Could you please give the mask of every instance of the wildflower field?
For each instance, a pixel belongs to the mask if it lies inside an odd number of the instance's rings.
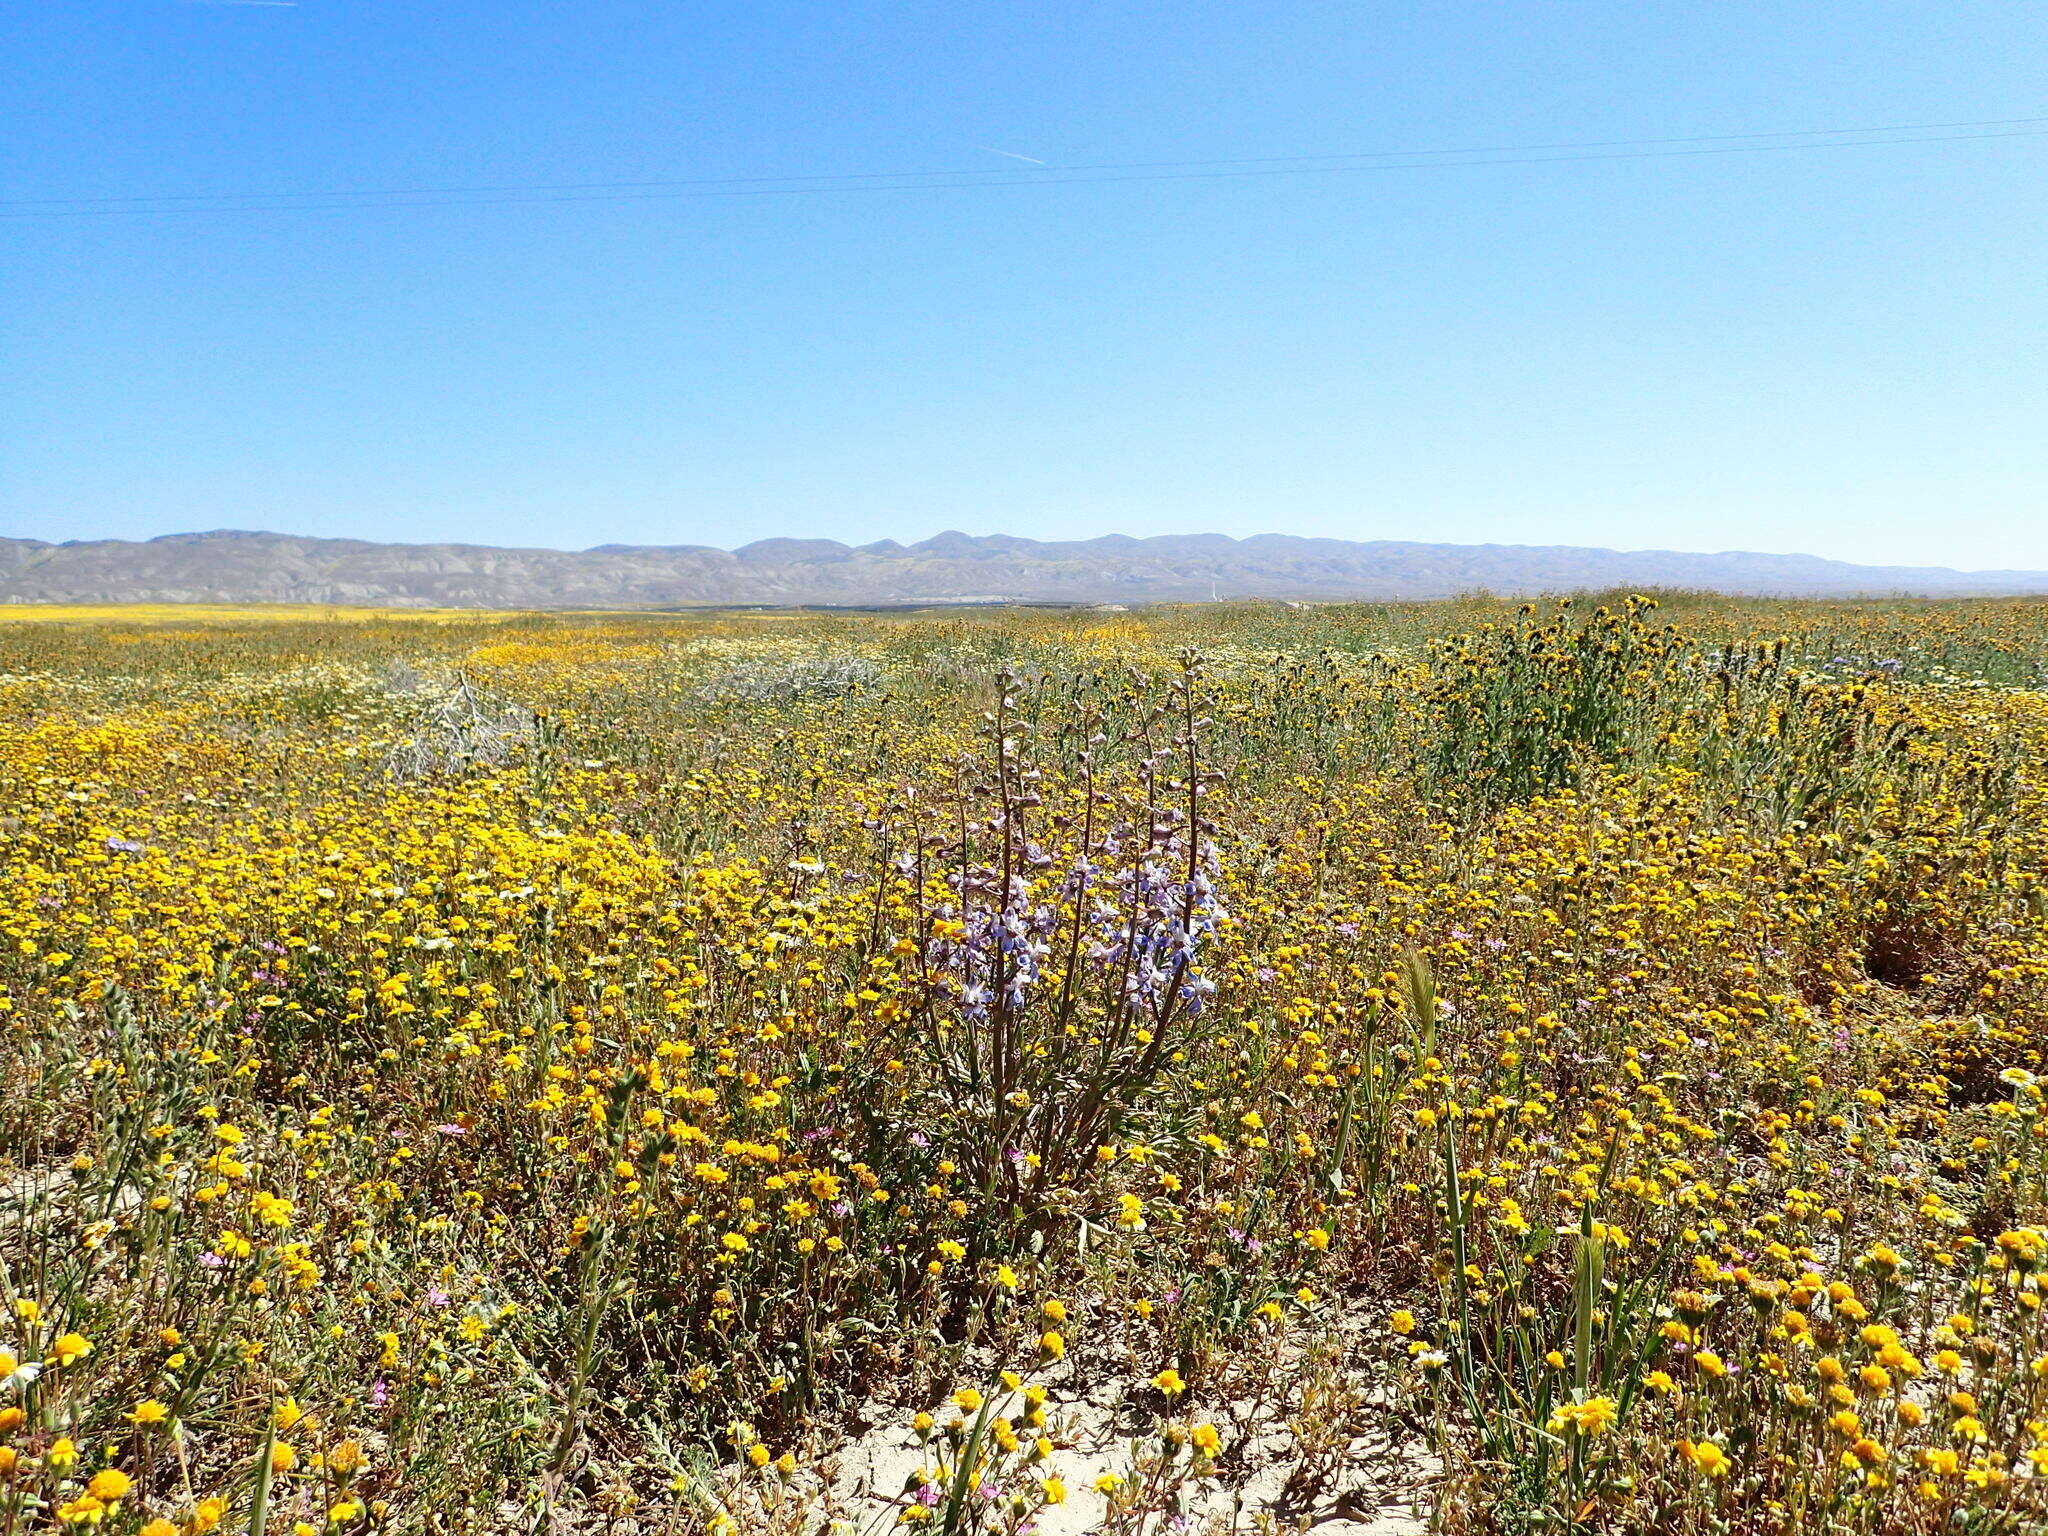
[[[1751,603],[1675,594],[1651,599],[877,614],[382,615],[0,615],[0,1533],[815,1532],[2036,1532],[2048,1523],[2048,602]]]

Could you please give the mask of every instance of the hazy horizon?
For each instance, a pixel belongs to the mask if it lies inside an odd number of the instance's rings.
[[[1114,531],[1049,539],[997,529],[977,529],[954,526],[909,538],[888,535],[856,543],[826,535],[765,534],[739,543],[677,541],[642,543],[605,539],[589,544],[537,543],[506,544],[480,540],[411,538],[363,539],[353,535],[294,533],[287,530],[225,527],[184,529],[127,539],[121,536],[85,536],[37,541],[52,544],[140,543],[220,537],[268,537],[347,540],[396,547],[464,547],[579,555],[612,551],[702,549],[734,554],[756,546],[777,543],[833,543],[857,553],[889,547],[913,552],[934,541],[956,535],[978,540],[1001,538],[1041,544],[1085,544],[1116,540],[1141,542],[1152,539],[1202,540],[1227,539],[1238,544],[1264,539],[1311,539],[1360,544],[1383,543],[1465,549],[1561,550],[1636,556],[1728,557],[1757,556],[1774,559],[1837,559],[1808,550],[1708,549],[1704,548],[1601,546],[1538,542],[1527,540],[1450,541],[1399,538],[1348,540],[1336,535],[1302,535],[1271,528],[1247,534],[1224,534],[1212,529],[1193,529],[1177,533],[1134,535]],[[2007,571],[2034,574],[2026,566],[1966,567],[1914,562],[1845,561],[1840,563],[1878,567],[1945,569],[1967,574]],[[0,534],[0,539],[31,536]]]

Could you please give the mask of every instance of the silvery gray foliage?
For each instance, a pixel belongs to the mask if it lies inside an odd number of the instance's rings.
[[[403,691],[418,701],[411,730],[388,749],[384,765],[392,777],[408,781],[503,766],[522,748],[531,746],[538,740],[538,723],[531,710],[477,690],[465,676],[451,688],[435,687],[422,675],[405,667],[406,676],[393,676],[394,691]]]
[[[404,659],[393,659],[386,667],[383,682],[384,692],[394,696],[412,696],[431,691],[437,691],[440,685],[427,673]]]
[[[867,659],[849,656],[822,656],[779,661],[746,661],[726,668],[700,685],[699,696],[710,702],[774,703],[837,698],[878,688],[885,681],[882,669]]]

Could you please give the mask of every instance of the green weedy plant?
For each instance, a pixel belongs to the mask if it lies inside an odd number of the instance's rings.
[[[1658,739],[1681,645],[1674,629],[1650,624],[1655,601],[1631,596],[1617,608],[1600,607],[1581,619],[1567,599],[1547,622],[1538,623],[1534,606],[1525,606],[1513,622],[1438,642],[1432,649],[1421,773],[1429,799],[1477,816],[1569,786],[1587,765],[1622,762],[1646,755]]]

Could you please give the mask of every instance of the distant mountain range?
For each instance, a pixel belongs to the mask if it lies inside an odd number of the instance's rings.
[[[1730,552],[1711,554],[1537,546],[1362,542],[1268,534],[1239,540],[1219,535],[1102,538],[1059,542],[947,532],[908,546],[890,540],[854,547],[826,539],[767,538],[732,551],[700,546],[601,546],[577,552],[454,544],[394,544],[237,531],[167,535],[144,542],[0,540],[0,603],[260,602],[480,608],[645,608],[699,605],[867,605],[1021,601],[1135,603],[1219,597],[1429,599],[1483,589],[1506,595],[1614,588],[1690,588],[1751,595],[2004,595],[2048,593],[2048,572],[1864,566],[1807,556]]]

